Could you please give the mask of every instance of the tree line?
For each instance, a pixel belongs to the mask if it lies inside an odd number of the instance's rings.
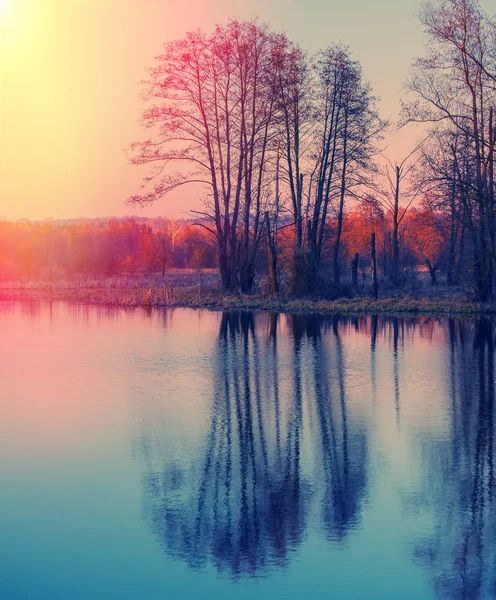
[[[248,293],[256,287],[262,270],[267,276],[272,293],[284,288],[297,294],[339,294],[356,278],[357,267],[349,264],[350,251],[355,263],[372,260],[388,285],[401,287],[413,252],[427,267],[434,283],[439,267],[445,270],[448,285],[459,283],[461,272],[470,272],[474,291],[481,301],[492,299],[495,255],[494,208],[494,167],[496,83],[496,21],[483,12],[476,0],[437,0],[423,2],[420,14],[427,42],[425,55],[414,61],[402,103],[400,126],[422,122],[425,134],[411,154],[394,162],[385,156],[382,138],[393,125],[380,118],[377,100],[350,48],[336,43],[310,56],[286,36],[257,21],[232,20],[209,33],[196,31],[166,45],[143,83],[143,125],[147,138],[130,145],[131,163],[148,167],[142,190],[127,201],[132,205],[150,205],[183,185],[193,185],[205,199],[205,209],[199,213],[200,226],[214,238],[222,286],[226,291]],[[361,233],[350,231],[350,214],[368,213],[372,231],[366,246],[345,247]],[[371,256],[372,237],[381,256]],[[289,262],[285,245],[289,238],[291,247]],[[418,223],[417,232],[412,232],[412,221]]]
[[[118,219],[99,220],[66,223],[54,221],[34,222],[0,222],[0,276],[6,279],[22,276],[45,278],[67,277],[75,274],[88,275],[107,275],[166,272],[169,268],[214,268],[216,264],[215,252],[208,234],[186,221],[177,221],[161,218],[151,220],[134,218]]]
[[[198,222],[160,218],[150,219],[132,218],[66,222],[62,221],[20,222],[0,221],[0,277],[7,280],[17,277],[46,278],[68,277],[75,275],[165,274],[170,269],[218,269],[215,237],[207,229],[198,226]],[[371,233],[377,230],[377,252],[378,268],[381,273],[387,273],[392,241],[390,233],[392,226],[391,217],[380,206],[369,203],[358,204],[343,214],[341,241],[342,262],[351,266],[356,252],[361,256],[356,289],[363,291],[371,263],[369,251]],[[442,212],[425,205],[411,210],[406,217],[402,242],[402,258],[405,271],[413,272],[422,267],[431,269],[432,282],[436,284],[436,273],[447,268],[449,256],[450,222]],[[278,279],[285,288],[289,286],[294,255],[294,239],[292,227],[287,227],[278,232]],[[262,253],[257,262],[261,275],[256,281],[257,286],[270,291],[270,261],[268,255]],[[327,228],[332,232],[337,226],[336,220],[328,219]]]

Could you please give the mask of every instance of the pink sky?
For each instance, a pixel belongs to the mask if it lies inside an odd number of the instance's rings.
[[[124,149],[140,135],[139,121],[141,106],[138,82],[161,49],[163,42],[180,37],[188,30],[200,27],[206,29],[233,16],[242,18],[258,16],[277,29],[285,29],[290,36],[311,52],[332,42],[343,41],[351,46],[381,102],[383,117],[395,116],[400,91],[413,57],[422,53],[422,33],[416,15],[416,0],[304,0],[205,0],[0,0],[0,218],[87,217],[131,214],[179,216],[200,205],[199,190],[192,187],[175,192],[152,207],[140,210],[124,206],[125,199],[139,188],[141,173],[137,168],[127,165]],[[402,158],[415,143],[417,132],[408,131],[390,136],[388,154],[393,160]]]

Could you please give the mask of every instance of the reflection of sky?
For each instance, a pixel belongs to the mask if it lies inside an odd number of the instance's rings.
[[[399,320],[396,366],[394,360],[394,326],[378,327],[375,357],[371,354],[371,319],[360,320],[357,332],[353,322],[338,325],[339,340],[330,326],[320,325],[319,362],[314,362],[311,339],[303,334],[301,344],[302,390],[303,404],[301,478],[309,490],[309,512],[300,545],[293,548],[284,569],[270,571],[264,579],[232,583],[228,576],[219,577],[213,564],[197,571],[163,553],[149,524],[143,486],[144,472],[160,478],[170,466],[188,473],[187,498],[194,505],[214,403],[222,376],[216,361],[221,314],[186,310],[168,312],[120,311],[33,302],[0,305],[0,328],[4,342],[0,347],[0,486],[1,561],[0,596],[8,598],[149,598],[185,596],[231,598],[317,598],[332,591],[335,598],[431,598],[430,572],[413,559],[435,530],[439,497],[450,493],[452,482],[443,474],[453,431],[449,373],[449,346],[446,322],[418,321],[415,328]],[[359,509],[343,539],[327,538],[322,525],[321,505],[325,498],[324,467],[314,378],[328,376],[328,396],[336,412],[340,405],[339,356],[343,364],[351,472],[363,458],[365,478]],[[279,388],[283,428],[294,416],[294,347],[291,317],[280,317],[278,328]],[[273,414],[268,315],[260,314],[256,319],[264,418],[269,454],[274,450],[275,424]],[[453,511],[457,511],[456,497],[447,495]],[[364,441],[367,453],[358,451]]]

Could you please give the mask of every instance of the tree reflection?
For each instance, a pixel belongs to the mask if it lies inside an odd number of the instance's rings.
[[[433,538],[416,547],[416,556],[431,569],[438,597],[454,600],[496,598],[496,528],[494,516],[496,512],[494,489],[494,339],[493,325],[487,318],[474,323],[449,321],[449,366],[451,401],[452,430],[449,444],[428,444],[425,464],[427,481],[424,490],[425,506],[433,509],[436,522]]]
[[[355,422],[350,425],[348,417],[345,378],[346,368],[341,336],[339,330],[341,325],[351,324],[355,329],[358,325],[358,321],[338,318],[326,319],[317,315],[307,316],[299,316],[291,315],[290,319],[294,348],[295,398],[301,397],[301,353],[304,340],[308,340],[309,344],[310,379],[312,391],[307,394],[307,398],[315,401],[309,405],[309,411],[315,413],[315,426],[312,431],[312,438],[317,447],[319,468],[322,472],[318,479],[324,482],[320,494],[320,500],[322,523],[329,539],[343,540],[351,527],[355,526],[359,517],[360,503],[366,487],[367,442],[364,428]],[[323,335],[327,330],[332,334],[331,341]],[[295,409],[295,415],[299,415],[301,411]]]
[[[228,312],[222,315],[216,347],[213,403],[202,463],[165,459],[161,469],[153,468],[151,461],[146,461],[145,509],[164,550],[197,568],[213,562],[217,569],[234,577],[245,575],[262,575],[271,569],[287,566],[292,551],[300,546],[305,536],[313,499],[320,508],[321,527],[330,539],[343,540],[359,519],[360,504],[366,488],[367,448],[365,429],[348,416],[345,377],[345,358],[337,322],[315,317],[288,316],[282,325],[278,315],[269,315],[265,335],[256,327],[254,313]],[[290,339],[285,336],[282,348],[278,338],[281,325],[290,329]],[[323,331],[331,333],[331,340],[324,339]],[[323,472],[315,477],[315,467]]]
[[[399,425],[401,396],[401,437],[403,444],[413,425],[416,435],[410,439],[412,457],[421,450],[420,490],[422,502],[415,493],[411,475],[405,505],[409,511],[420,506],[424,519],[431,517],[434,525],[414,541],[414,557],[429,569],[438,597],[457,600],[496,597],[496,542],[494,473],[494,333],[491,321],[436,321],[432,319],[326,318],[315,315],[258,315],[247,312],[230,312],[221,315],[215,347],[212,402],[204,443],[199,448],[177,452],[165,443],[157,453],[157,442],[144,425],[140,456],[144,465],[145,512],[165,552],[197,568],[210,565],[232,577],[261,576],[289,564],[292,552],[302,544],[310,528],[344,545],[350,533],[359,526],[364,498],[368,491],[368,431],[365,419],[358,416],[356,382],[371,394],[361,403],[372,407],[369,414],[391,414],[374,412],[379,402],[393,410]],[[418,336],[428,341],[445,339],[446,417],[441,433],[411,420],[412,401],[405,383],[408,373],[405,347]],[[359,345],[366,361],[353,364],[353,345],[344,342],[349,332],[368,336],[366,345]],[[366,364],[369,375],[356,374],[357,365]],[[384,391],[384,374],[395,379]]]
[[[494,334],[492,321],[435,320],[431,318],[389,319],[384,317],[354,318],[226,312],[221,316],[215,346],[212,402],[203,446],[172,454],[167,443],[157,452],[157,435],[151,439],[145,422],[141,447],[144,475],[145,512],[165,552],[197,568],[211,564],[231,577],[262,576],[289,564],[292,552],[301,546],[309,530],[343,546],[360,523],[364,498],[369,492],[369,461],[376,480],[392,481],[387,465],[369,457],[367,413],[373,419],[382,419],[387,440],[390,416],[395,415],[398,426],[391,444],[399,439],[411,461],[420,458],[421,469],[406,474],[408,484],[400,494],[405,508],[423,519],[422,534],[409,531],[407,541],[413,545],[415,560],[428,568],[438,597],[456,600],[496,597],[496,536],[494,474]],[[433,356],[445,358],[444,388],[433,404],[425,403],[408,379],[417,366],[407,363],[409,346],[420,339],[437,345]],[[366,343],[348,343],[350,335],[366,336]],[[426,421],[417,418],[429,414]]]

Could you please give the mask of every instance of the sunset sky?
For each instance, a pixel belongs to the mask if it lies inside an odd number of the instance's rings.
[[[15,219],[86,217],[133,214],[180,216],[199,204],[198,189],[190,187],[169,195],[154,206],[141,210],[125,206],[126,197],[138,191],[142,172],[127,164],[124,148],[140,136],[139,120],[141,107],[139,82],[165,42],[182,36],[187,30],[199,27],[209,30],[215,23],[232,17],[247,18],[258,16],[276,29],[285,29],[289,36],[311,52],[332,42],[342,41],[350,45],[379,98],[383,117],[395,116],[400,92],[413,58],[422,52],[422,32],[417,17],[418,5],[415,0],[304,0],[0,0],[0,217]],[[415,143],[416,131],[407,131],[389,137],[388,156],[401,159]]]

